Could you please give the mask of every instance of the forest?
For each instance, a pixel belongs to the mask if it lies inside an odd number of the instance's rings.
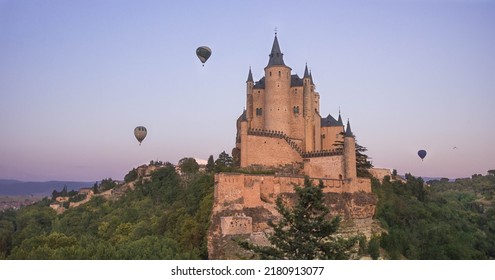
[[[378,197],[378,202],[375,218],[379,220],[384,231],[380,239],[380,245],[383,250],[385,258],[394,259],[417,259],[424,260],[495,259],[495,210],[494,206],[495,184],[495,175],[491,169],[485,177],[477,173],[470,178],[456,179],[453,183],[446,179],[430,181],[425,184],[421,178],[416,178],[406,173],[407,184],[385,178],[383,184],[373,181],[373,191]]]
[[[213,199],[214,173],[232,169],[232,158],[223,152],[215,163],[211,156],[205,170],[200,170],[194,159],[185,158],[179,162],[179,171],[170,163],[159,163],[162,167],[153,172],[148,180],[140,180],[134,168],[125,177],[126,182],[135,182],[135,188],[128,191],[118,199],[106,199],[101,196],[95,196],[87,203],[77,207],[69,208],[62,214],[57,214],[49,205],[60,192],[54,192],[52,198],[46,198],[35,204],[18,209],[0,212],[0,259],[178,259],[208,259],[206,235],[208,230]],[[382,184],[373,178],[373,191],[378,197],[375,219],[379,221],[383,230],[381,236],[374,236],[367,245],[373,259],[495,259],[495,211],[494,206],[495,184],[495,174],[489,172],[486,176],[475,174],[471,178],[459,179],[451,182],[447,179],[426,182],[407,173],[405,183],[386,176]],[[108,179],[93,187],[95,192],[107,190],[117,186]]]

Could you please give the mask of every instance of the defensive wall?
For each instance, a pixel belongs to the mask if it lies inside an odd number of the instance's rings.
[[[237,173],[219,173],[215,175],[214,202],[220,204],[231,203],[240,204],[246,207],[255,207],[262,206],[265,202],[270,203],[274,203],[277,196],[283,193],[295,193],[294,186],[304,186],[304,177],[268,175],[256,175]],[[317,185],[321,179],[324,186],[323,193],[353,193],[358,192],[371,193],[371,184],[369,179],[365,178],[345,179],[341,180],[337,179],[328,179],[324,178],[320,179],[310,178],[313,184]]]
[[[208,250],[210,259],[234,259],[247,256],[231,238],[236,237],[246,238],[257,245],[269,245],[267,235],[271,229],[268,225],[269,220],[277,220],[281,217],[276,208],[275,202],[278,196],[283,198],[285,202],[291,205],[297,200],[294,186],[304,186],[304,176],[288,176],[233,173],[220,173],[215,175],[214,198],[212,213],[212,220],[208,235]],[[345,231],[353,233],[360,232],[371,237],[372,225],[376,202],[376,198],[371,192],[371,184],[369,179],[365,178],[344,179],[310,178],[313,184],[318,185],[321,179],[324,186],[323,190],[325,203],[331,210],[331,216],[340,215],[346,224]]]

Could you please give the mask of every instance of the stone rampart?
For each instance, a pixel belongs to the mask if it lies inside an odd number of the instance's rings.
[[[268,220],[278,220],[280,216],[276,209],[275,204],[277,197],[281,196],[290,204],[294,203],[296,198],[294,186],[304,186],[304,177],[297,176],[260,175],[236,173],[220,173],[215,175],[214,201],[211,224],[208,235],[208,250],[210,259],[222,259],[239,258],[238,252],[242,252],[232,240],[232,236],[241,236],[250,240],[256,244],[267,244],[266,233],[270,231]],[[325,202],[331,210],[332,216],[340,215],[347,225],[345,230],[354,233],[360,232],[371,236],[372,220],[375,210],[376,198],[371,192],[371,183],[369,179],[365,178],[343,179],[313,178],[312,183],[316,185],[321,180],[324,186],[323,190]]]

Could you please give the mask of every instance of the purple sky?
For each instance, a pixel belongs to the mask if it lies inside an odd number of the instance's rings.
[[[259,80],[267,63],[276,26],[285,63],[301,76],[307,62],[321,97],[321,115],[337,115],[340,106],[344,120],[350,119],[358,143],[366,147],[376,167],[396,168],[400,174],[408,172],[418,176],[466,177],[495,168],[495,1],[468,0],[298,1],[186,1],[64,0],[34,1],[0,0],[0,178],[28,180],[98,180],[109,177],[120,179],[132,168],[152,160],[169,161],[173,163],[184,157],[206,158],[232,149],[235,142],[235,121],[245,105],[245,83],[250,65],[255,80]],[[195,48],[202,45],[211,47],[213,54],[203,68],[195,55]],[[132,130],[139,125],[148,127],[148,136],[139,147]],[[419,149],[426,149],[428,154],[423,163],[416,154]]]

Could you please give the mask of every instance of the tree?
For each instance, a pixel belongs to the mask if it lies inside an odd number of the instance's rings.
[[[295,187],[297,197],[297,201],[294,207],[290,208],[284,204],[282,197],[279,196],[276,201],[276,205],[277,211],[281,214],[281,218],[276,225],[269,220],[269,224],[273,229],[273,234],[268,238],[273,246],[259,246],[243,241],[238,242],[242,247],[258,254],[263,259],[289,259],[298,260],[321,259],[348,259],[352,250],[357,241],[354,237],[347,239],[341,238],[334,235],[338,229],[341,217],[337,216],[329,219],[329,214],[330,210],[325,206],[323,199],[323,184],[320,180],[319,186],[314,186],[306,176],[304,183],[304,187]]]
[[[365,153],[367,150],[367,148],[356,143],[356,164],[357,176],[360,177],[369,177],[373,176],[369,173],[369,171],[373,166],[369,158]]]
[[[207,162],[206,168],[206,172],[208,172],[209,173],[214,171],[215,166],[215,162],[213,156],[214,155],[210,155]]]
[[[216,161],[215,162],[215,171],[217,172],[228,171],[232,169],[233,163],[233,158],[228,154],[224,151],[221,153],[220,153]]]
[[[189,158],[185,157],[187,158],[182,158],[178,163],[178,165],[182,173],[187,174],[194,174],[198,172],[199,170],[199,165],[195,159],[190,157]]]
[[[93,188],[93,193],[96,194],[100,193],[98,191],[98,184],[96,181],[95,184],[94,183],[92,190]]]
[[[133,168],[131,171],[130,170],[126,176],[125,174],[124,181],[127,183],[134,181],[138,178],[138,173],[136,168]]]

